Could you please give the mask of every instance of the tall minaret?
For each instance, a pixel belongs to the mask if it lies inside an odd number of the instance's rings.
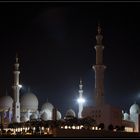
[[[16,63],[14,65],[14,72],[13,70],[14,78],[14,82],[12,88],[13,88],[14,98],[14,105],[13,118],[13,122],[20,122],[20,106],[19,97],[19,93],[21,86],[19,83],[19,75],[20,73],[19,68],[18,57],[16,54]]]
[[[106,67],[107,66],[103,65],[103,53],[104,45],[103,47],[102,42],[103,36],[101,34],[101,28],[99,24],[98,25],[98,34],[96,36],[97,44],[95,45],[96,55],[96,65],[93,66],[93,68],[95,72],[95,98],[96,106],[101,105],[103,105],[105,101],[104,100],[104,71]]]
[[[78,100],[79,108],[78,114],[78,118],[82,118],[83,104],[85,101],[83,97],[83,87],[82,80],[80,78],[79,91],[79,96]]]

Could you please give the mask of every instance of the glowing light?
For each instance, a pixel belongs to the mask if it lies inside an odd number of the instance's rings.
[[[85,99],[81,97],[77,99],[77,102],[80,103],[85,103]]]
[[[83,125],[81,125],[80,128],[81,130],[83,127]]]
[[[80,129],[79,125],[78,127],[77,125],[76,129]]]
[[[42,130],[44,130],[44,127],[42,127]]]
[[[67,127],[69,126],[65,126],[65,129],[69,128]]]
[[[95,130],[98,130],[98,127],[95,127]]]
[[[133,128],[131,127],[125,127],[125,131],[128,132],[133,132]]]
[[[17,132],[20,132],[21,128],[17,128]]]
[[[19,86],[18,84],[19,88],[22,88],[22,85],[19,84]]]
[[[77,127],[73,126],[72,125],[72,129],[75,129]]]

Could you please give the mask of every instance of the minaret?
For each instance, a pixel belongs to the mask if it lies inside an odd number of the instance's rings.
[[[19,75],[20,73],[19,68],[18,57],[16,54],[16,63],[14,65],[14,72],[13,70],[14,78],[14,82],[12,88],[13,88],[14,98],[14,105],[13,118],[13,122],[20,122],[20,106],[19,97],[19,93],[21,86],[19,83]]]
[[[79,96],[78,100],[79,108],[78,114],[78,118],[82,118],[83,104],[85,101],[83,97],[83,87],[82,80],[80,78],[79,91]]]
[[[93,68],[95,72],[95,98],[96,106],[101,105],[105,104],[104,103],[104,71],[106,67],[107,66],[103,65],[103,53],[104,45],[103,47],[102,42],[103,36],[101,34],[101,28],[99,24],[98,25],[98,35],[97,33],[96,38],[97,44],[95,45],[96,55],[96,65],[93,66]]]

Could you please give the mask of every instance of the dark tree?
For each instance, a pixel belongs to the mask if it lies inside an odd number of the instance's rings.
[[[105,123],[100,123],[98,126],[98,130],[100,127],[102,131],[105,127],[104,124]]]
[[[120,129],[120,131],[125,131],[125,126],[121,126]]]
[[[112,124],[111,123],[108,127],[109,132],[110,131],[113,131],[114,128]]]
[[[116,125],[115,127],[116,131],[120,131],[121,130],[120,126]]]

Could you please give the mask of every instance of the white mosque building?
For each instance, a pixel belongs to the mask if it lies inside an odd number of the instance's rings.
[[[41,110],[38,110],[39,102],[37,96],[28,90],[28,92],[24,94],[24,95],[20,97],[20,88],[22,87],[19,83],[19,73],[20,75],[19,66],[18,58],[16,55],[16,62],[14,65],[14,72],[13,70],[14,76],[14,83],[12,87],[13,89],[14,98],[10,97],[12,96],[7,95],[0,98],[0,105],[1,119],[1,123],[5,123],[7,124],[11,122],[17,122],[17,123],[29,121],[32,119],[41,119],[45,121],[48,120],[52,120],[53,118],[53,112],[54,106],[50,103],[47,101],[42,105]],[[56,110],[56,119],[59,120],[62,118],[60,111]]]
[[[79,96],[78,103],[79,101],[79,106],[78,119],[90,116],[96,120],[97,124],[104,123],[106,127],[111,124],[114,125],[123,125],[126,127],[126,131],[129,131],[140,132],[140,109],[138,105],[139,104],[134,103],[130,108],[130,112],[128,113],[124,112],[121,110],[106,103],[104,97],[104,71],[106,67],[103,63],[103,52],[104,46],[102,45],[102,41],[103,37],[101,34],[101,29],[99,25],[98,28],[98,33],[96,37],[97,43],[95,46],[96,54],[96,65],[92,66],[95,72],[95,91],[96,95],[95,99],[96,105],[94,106],[84,106],[83,91],[83,85],[81,80],[80,79],[79,90]],[[29,89],[27,93],[20,97],[20,90],[22,86],[20,85],[19,80],[19,73],[20,75],[18,58],[16,55],[16,63],[14,64],[14,68],[13,75],[14,73],[13,91],[14,98],[8,95],[4,96],[0,98],[0,107],[1,119],[1,123],[8,122],[6,123],[15,122],[19,122],[17,123],[29,121],[33,119],[41,119],[45,121],[49,120],[53,120],[53,114],[55,108],[56,117],[56,121],[62,119],[62,116],[59,110],[56,109],[51,103],[47,101],[42,105],[41,110],[38,109],[39,103],[37,96],[33,94]],[[75,117],[77,116],[74,110],[70,109],[66,111],[66,115],[64,116],[71,116]]]

